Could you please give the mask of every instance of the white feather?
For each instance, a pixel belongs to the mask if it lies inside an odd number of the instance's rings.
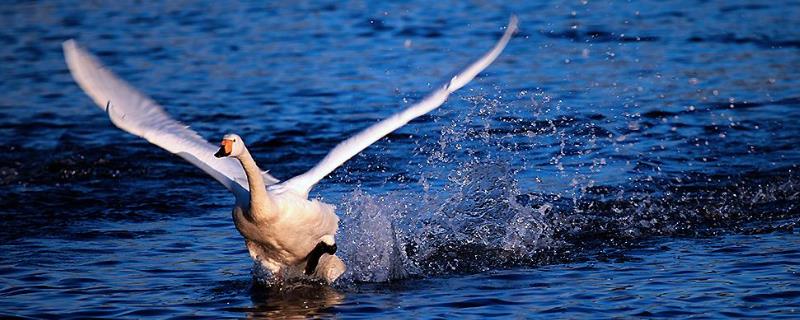
[[[112,122],[121,129],[138,136],[170,152],[178,155],[197,166],[210,175],[239,197],[247,194],[248,185],[244,170],[235,158],[217,158],[213,156],[218,147],[211,144],[183,124],[173,119],[155,102],[119,78],[106,68],[92,55],[71,39],[63,43],[66,62],[75,80],[100,108],[105,108]],[[264,176],[266,185],[274,184],[279,181],[265,172]]]
[[[517,29],[517,18],[512,16],[504,34],[493,48],[454,77],[450,81],[415,104],[371,126],[339,144],[326,155],[318,164],[308,171],[286,181],[280,185],[276,185],[273,189],[289,188],[300,194],[307,195],[311,188],[330,173],[358,153],[386,135],[401,127],[410,121],[435,109],[444,103],[450,94],[467,84],[479,73],[491,64],[504,49],[513,34]]]

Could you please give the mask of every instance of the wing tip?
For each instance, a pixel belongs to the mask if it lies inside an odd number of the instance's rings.
[[[86,56],[85,52],[75,39],[69,39],[61,43],[62,47],[65,61],[69,69],[75,78],[77,75],[78,69],[81,64],[82,58]],[[78,80],[76,77],[76,81]]]
[[[62,48],[66,58],[68,58],[79,51],[80,51],[80,47],[76,40],[72,39],[69,39],[63,42],[62,43]]]
[[[506,28],[506,32],[513,33],[517,31],[518,31],[518,25],[519,21],[517,16],[516,14],[512,14],[509,19],[509,20],[508,24]]]
[[[62,47],[66,49],[67,48],[72,48],[77,46],[77,41],[74,39],[71,38],[62,42]]]

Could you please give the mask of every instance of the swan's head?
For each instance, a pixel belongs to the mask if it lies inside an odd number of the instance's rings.
[[[214,154],[217,158],[226,157],[236,157],[240,155],[244,152],[245,148],[243,141],[238,135],[234,134],[226,134],[222,139],[220,145],[220,149]]]

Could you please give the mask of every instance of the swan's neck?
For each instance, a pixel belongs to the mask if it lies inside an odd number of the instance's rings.
[[[236,157],[240,162],[245,172],[248,181],[250,198],[250,209],[251,213],[254,218],[263,217],[267,217],[273,209],[273,203],[267,192],[264,182],[261,170],[257,165],[248,150],[245,147],[243,153],[237,157]]]

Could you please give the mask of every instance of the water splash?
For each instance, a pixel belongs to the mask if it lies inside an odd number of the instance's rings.
[[[750,174],[705,174],[686,170],[674,173],[660,171],[660,160],[644,166],[644,159],[626,175],[626,181],[614,180],[614,156],[597,151],[619,145],[614,132],[592,121],[597,116],[564,115],[565,109],[556,101],[523,105],[508,105],[499,100],[479,96],[466,99],[472,106],[445,125],[433,142],[418,144],[415,153],[427,155],[426,161],[417,166],[421,173],[417,182],[405,190],[396,190],[380,195],[371,195],[359,189],[345,195],[339,208],[343,221],[341,228],[342,255],[350,268],[344,276],[345,282],[379,282],[441,274],[473,273],[516,266],[531,266],[577,260],[618,249],[632,247],[657,236],[711,236],[724,232],[764,232],[795,227],[800,211],[797,205],[799,176],[794,166]],[[513,113],[527,113],[547,120],[526,121],[521,116],[510,122],[496,121]],[[532,140],[543,140],[545,156],[531,152]],[[546,161],[544,175],[539,165],[530,164]],[[534,192],[523,190],[522,184],[533,187]],[[647,133],[628,131],[628,137]],[[560,184],[539,184],[560,179]]]
[[[430,148],[421,145],[418,153],[428,153],[427,162],[418,166],[422,173],[417,183],[423,192],[394,191],[384,195],[372,196],[359,189],[344,196],[340,206],[340,213],[343,217],[340,239],[346,239],[341,251],[350,267],[344,278],[351,281],[364,282],[387,281],[410,277],[444,273],[484,271],[492,267],[487,261],[486,252],[495,252],[494,257],[503,256],[498,262],[505,265],[526,259],[529,253],[549,244],[552,231],[543,217],[549,213],[551,205],[527,206],[517,201],[521,193],[516,182],[517,169],[500,159],[512,155],[507,149],[485,153],[486,147],[479,149],[464,147],[476,142],[486,145],[498,145],[487,132],[491,127],[486,119],[500,105],[499,101],[476,98],[469,101],[477,108],[470,108],[467,116],[460,116],[442,129],[437,141]],[[431,170],[425,168],[451,168],[445,176],[441,170]],[[476,127],[471,120],[484,122]]]
[[[549,242],[551,230],[543,218],[551,208],[547,204],[537,207],[525,206],[517,200],[520,193],[513,184],[513,179],[508,170],[494,164],[476,163],[464,168],[448,187],[449,193],[409,194],[399,190],[384,196],[369,196],[359,189],[350,194],[340,207],[343,220],[340,238],[346,242],[342,245],[342,254],[348,263],[349,271],[344,275],[347,279],[360,282],[386,281],[433,274],[485,271],[492,266],[486,263],[486,251],[493,251],[506,258],[501,264],[512,263],[525,257],[531,252]]]

